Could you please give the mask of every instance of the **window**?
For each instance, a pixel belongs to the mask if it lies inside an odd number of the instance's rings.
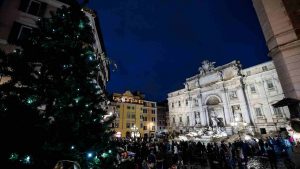
[[[268,69],[268,67],[267,66],[263,66],[262,69],[263,71],[267,71]]]
[[[143,109],[143,113],[147,113],[147,109]]]
[[[145,116],[143,121],[147,121],[147,116],[146,118]]]
[[[262,134],[267,134],[266,131],[266,129],[264,128],[260,128],[261,135]]]
[[[250,88],[251,93],[256,93],[256,89],[254,84],[252,84],[251,83]]]
[[[143,128],[143,123],[140,123],[140,128]]]
[[[130,126],[134,127],[135,125],[135,123],[131,123],[133,124]]]
[[[198,106],[198,100],[196,99],[194,99],[194,105],[197,106]]]
[[[134,111],[135,107],[134,106],[131,107]]]
[[[267,80],[267,84],[268,90],[274,90],[274,86],[272,80]]]
[[[174,103],[172,103],[172,108],[174,108]]]
[[[22,25],[20,31],[18,35],[18,40],[22,40],[20,41],[27,39],[31,33],[32,32],[32,28],[27,26]]]
[[[251,71],[247,71],[246,73],[248,77],[249,76],[251,75]]]
[[[152,126],[152,130],[155,130],[155,126]]]
[[[152,117],[152,122],[155,122],[155,117]]]
[[[120,105],[118,105],[115,107],[120,108]]]
[[[255,108],[256,116],[261,117],[263,116],[261,108]]]
[[[27,10],[26,11],[26,12],[32,15],[38,16],[39,13],[41,8],[41,2],[40,2],[33,0],[29,3]]]
[[[151,103],[151,106],[154,107],[155,107],[155,103]]]
[[[280,108],[273,108],[274,112],[274,115],[277,116],[282,117],[283,116],[282,111],[283,110],[279,107]]]
[[[136,118],[134,111],[131,115],[131,118],[134,119]]]
[[[180,117],[179,121],[182,122],[182,117]]]
[[[190,123],[189,116],[187,116],[187,125],[191,124]]]
[[[181,103],[182,102],[178,101],[178,106],[181,107]]]
[[[143,115],[140,115],[140,119],[143,119]]]
[[[152,114],[155,114],[155,110],[152,110]]]
[[[230,94],[230,99],[236,99],[237,98],[237,94],[236,91],[231,91]]]
[[[127,112],[127,119],[130,119],[131,115],[131,113],[129,112]]]
[[[198,112],[194,111],[195,120],[197,117],[197,113]]]
[[[188,100],[186,98],[186,102],[185,100],[186,103],[186,106],[188,106]]]
[[[143,129],[146,130],[147,130],[147,126],[144,126]]]
[[[173,117],[173,123],[175,123],[175,117]]]
[[[127,109],[130,109],[132,107],[128,106],[127,105]]]
[[[130,123],[126,123],[126,128],[130,128]]]
[[[288,130],[285,128],[280,128],[280,132],[286,132]]]

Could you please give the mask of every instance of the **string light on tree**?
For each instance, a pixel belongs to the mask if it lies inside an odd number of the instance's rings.
[[[87,157],[90,158],[94,157],[93,156],[93,153],[89,152],[91,153],[87,153]]]
[[[27,154],[24,158],[23,163],[26,164],[30,164],[31,162],[31,157],[28,155]]]
[[[116,157],[112,155],[115,149],[111,142],[110,125],[114,115],[109,113],[101,106],[107,99],[105,84],[107,79],[99,78],[100,73],[104,75],[109,68],[105,61],[101,62],[105,55],[98,59],[99,49],[94,48],[95,44],[95,34],[89,22],[95,27],[94,20],[90,20],[85,12],[80,11],[83,7],[75,0],[67,1],[71,3],[69,7],[63,6],[55,10],[50,17],[40,19],[36,26],[25,43],[19,45],[22,50],[17,50],[13,53],[0,55],[0,60],[7,60],[9,67],[5,68],[8,73],[4,72],[3,76],[11,76],[13,80],[7,82],[7,86],[0,85],[0,110],[5,118],[1,121],[4,126],[15,126],[14,136],[10,137],[12,133],[2,133],[9,144],[11,151],[5,154],[5,162],[21,168],[54,168],[53,160],[65,160],[78,162],[81,168],[91,168],[104,169],[113,166]],[[24,132],[28,130],[26,141],[22,142],[22,146],[26,147],[26,154],[18,141],[22,141]],[[62,145],[66,145],[67,151],[62,150]],[[67,137],[77,141],[72,143]],[[103,153],[103,149],[112,150]],[[1,71],[4,64],[0,64]],[[41,71],[41,76],[36,72]]]
[[[14,161],[18,160],[19,156],[17,153],[12,153],[9,158],[9,160]]]

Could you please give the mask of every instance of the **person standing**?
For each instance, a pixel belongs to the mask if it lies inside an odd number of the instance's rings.
[[[273,147],[270,143],[266,143],[265,145],[267,153],[268,158],[270,163],[271,169],[277,169],[276,154]]]

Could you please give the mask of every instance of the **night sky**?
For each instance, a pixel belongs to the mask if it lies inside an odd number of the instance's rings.
[[[89,6],[97,11],[99,19],[107,54],[118,66],[117,70],[111,73],[111,78],[108,85],[109,92],[123,92],[126,90],[138,90],[146,94],[146,99],[158,101],[166,99],[168,93],[182,88],[186,78],[190,77],[198,73],[198,68],[201,64],[202,60],[207,59],[211,61],[215,61],[218,66],[239,59],[244,67],[252,66],[269,60],[264,38],[254,9],[251,0],[91,0]]]

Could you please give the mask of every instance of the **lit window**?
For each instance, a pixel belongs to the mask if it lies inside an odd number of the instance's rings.
[[[152,130],[155,130],[155,126],[152,126]]]

